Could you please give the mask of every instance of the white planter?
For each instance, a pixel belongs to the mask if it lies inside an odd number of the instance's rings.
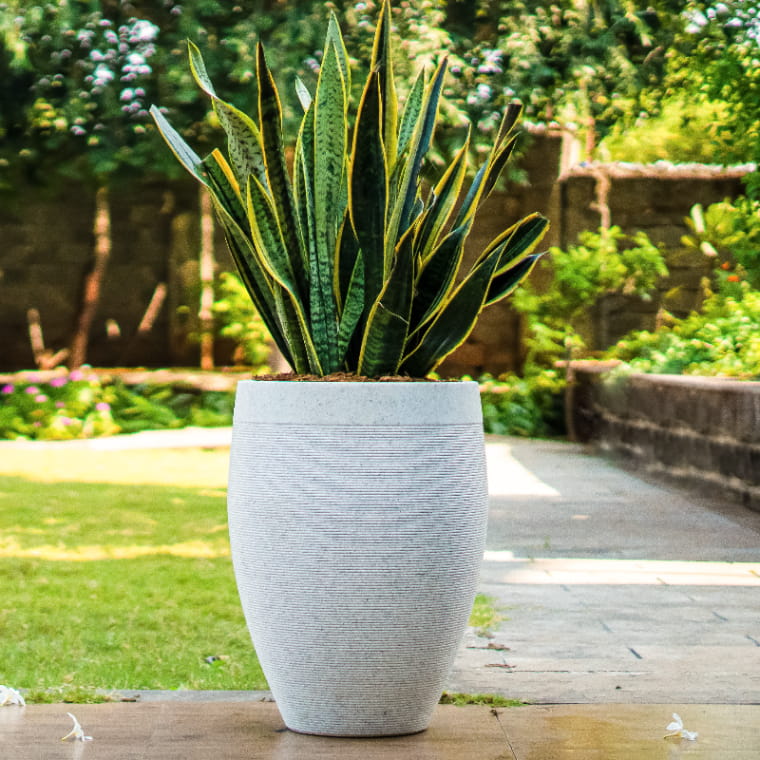
[[[237,389],[228,490],[229,529],[237,584],[255,649],[286,725],[294,731],[327,735],[368,736],[407,734],[424,730],[430,721],[467,624],[476,590],[486,531],[487,487],[480,402],[477,383],[242,381]]]

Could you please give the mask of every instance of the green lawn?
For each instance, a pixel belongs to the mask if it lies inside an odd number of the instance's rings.
[[[51,697],[81,699],[94,689],[259,689],[267,687],[247,634],[235,587],[226,532],[225,491],[227,453],[223,451],[177,451],[95,452],[4,450],[0,467],[0,683],[31,690],[33,698],[43,699],[42,690],[53,689]]]
[[[0,458],[0,683],[27,690],[30,701],[56,700],[87,701],[98,690],[161,689],[263,689],[267,686],[250,642],[237,595],[229,553],[225,498],[228,451],[189,450],[97,452],[67,449],[9,449]],[[487,598],[479,596],[471,623],[487,628],[498,620]]]

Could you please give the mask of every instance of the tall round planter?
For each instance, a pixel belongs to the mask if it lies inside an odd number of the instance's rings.
[[[485,538],[487,510],[487,487],[479,391],[475,382],[309,382],[257,380],[240,382],[237,389],[228,489],[229,528],[236,579],[252,641],[284,721],[293,731],[325,735],[372,736],[415,733],[428,726],[467,624],[475,594]]]

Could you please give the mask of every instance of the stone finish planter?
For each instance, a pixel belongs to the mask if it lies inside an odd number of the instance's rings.
[[[477,383],[379,382],[306,382],[241,381],[237,391],[228,492],[229,527],[236,578],[252,640],[283,719],[290,729],[305,733],[352,736],[399,735],[425,730],[431,718],[465,630],[475,595],[486,532],[487,486],[480,402]]]

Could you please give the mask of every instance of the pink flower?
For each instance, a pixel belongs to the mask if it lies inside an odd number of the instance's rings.
[[[49,381],[49,385],[54,388],[58,388],[68,383],[68,378],[61,376],[60,377],[56,377]]]
[[[84,375],[80,370],[74,370],[69,373],[69,380],[76,382],[83,379]]]
[[[109,411],[111,407],[109,406],[111,405],[106,402],[100,402],[95,405],[95,409],[102,412]]]
[[[14,386],[10,384],[5,384],[0,390],[1,393],[6,395],[10,394],[14,392]]]
[[[40,393],[40,389],[36,386],[32,385],[25,388],[25,393],[29,394],[30,395],[35,395]]]
[[[38,403],[43,403],[47,401],[48,401],[48,396],[46,396],[46,395],[41,393],[36,396],[35,397],[35,401]]]
[[[55,401],[55,407],[59,409],[65,408],[66,405],[65,402],[61,401],[57,401],[56,403]]]

